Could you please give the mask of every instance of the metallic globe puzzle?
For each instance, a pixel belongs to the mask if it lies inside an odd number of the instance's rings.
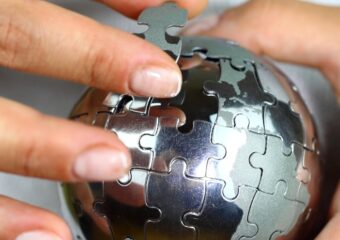
[[[147,32],[137,35],[155,44],[171,55],[178,62],[183,74],[183,86],[178,96],[168,99],[147,98],[116,94],[96,89],[89,89],[75,107],[70,117],[74,120],[99,127],[116,134],[130,150],[133,159],[131,171],[127,176],[115,182],[66,184],[65,193],[72,213],[81,230],[78,238],[91,240],[188,239],[209,240],[236,239],[304,239],[313,225],[315,216],[314,211],[318,207],[320,170],[316,135],[312,119],[296,89],[286,77],[272,65],[230,41],[205,37],[176,37],[166,32],[173,27],[183,27],[186,21],[186,11],[177,7],[174,3],[167,3],[162,6],[148,9],[141,14],[139,23],[148,26]]]

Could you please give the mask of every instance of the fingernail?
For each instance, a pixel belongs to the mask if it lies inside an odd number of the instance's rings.
[[[60,237],[52,233],[41,231],[30,231],[32,232],[27,232],[19,235],[16,239],[17,240],[62,240]]]
[[[145,67],[138,70],[133,74],[130,83],[130,87],[129,85],[131,91],[138,95],[148,96],[163,97],[172,97],[176,96],[179,92],[181,87],[182,77],[179,71],[158,67]]]
[[[200,20],[197,20],[188,25],[182,30],[181,34],[186,35],[194,35],[198,33],[207,31],[216,26],[219,21],[219,16],[217,15],[212,15]]]
[[[130,159],[123,152],[119,151],[115,151],[110,148],[104,147],[100,147],[85,151],[78,156],[74,163],[73,169],[76,176],[82,179],[90,181],[104,181],[115,180],[125,175],[130,167]]]

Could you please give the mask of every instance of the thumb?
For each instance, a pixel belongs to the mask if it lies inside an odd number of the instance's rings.
[[[227,11],[216,19],[210,18],[206,20],[207,24],[201,22],[197,23],[204,27],[191,26],[191,28],[184,33],[194,33],[216,37],[228,38],[237,42],[244,47],[249,49],[258,54],[265,55],[278,60],[301,64],[319,68],[331,82],[338,96],[340,96],[340,61],[338,57],[340,53],[340,33],[338,30],[338,25],[340,21],[340,8],[322,6],[293,0],[253,0],[241,6]]]

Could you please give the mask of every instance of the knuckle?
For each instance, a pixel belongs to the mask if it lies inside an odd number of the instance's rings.
[[[42,172],[38,172],[40,171],[44,171],[45,170],[40,168],[43,164],[44,163],[40,161],[39,162],[41,153],[44,148],[43,144],[44,142],[40,136],[39,131],[36,131],[36,134],[33,135],[28,138],[23,137],[24,140],[21,143],[22,148],[20,147],[22,151],[20,154],[21,161],[20,162],[20,166],[22,170],[22,174],[26,176],[39,177],[41,177]],[[37,112],[35,112],[33,118],[39,122],[43,122],[45,117],[41,114]],[[30,125],[29,122],[28,125]]]
[[[116,74],[115,70],[116,62],[112,54],[107,48],[95,46],[96,47],[90,47],[87,51],[85,60],[86,78],[86,83],[91,86],[95,86],[100,88],[104,88],[111,87],[115,83],[110,81],[115,74]]]
[[[29,50],[32,46],[32,39],[23,25],[19,23],[21,22],[13,16],[2,16],[0,19],[0,64],[4,66],[11,67],[15,66],[19,55],[24,55],[25,51]]]
[[[35,165],[36,154],[38,147],[38,145],[36,141],[30,141],[24,150],[22,158],[22,171],[23,175],[28,176],[33,176],[31,177],[37,176],[37,174],[34,170],[35,168],[34,164]]]
[[[41,177],[41,172],[39,174],[39,170],[40,171],[44,171],[38,163],[43,164],[42,163],[39,159],[39,154],[41,151],[41,141],[42,141],[39,137],[35,136],[30,138],[23,144],[26,146],[24,146],[21,158],[22,158],[21,164],[22,166],[22,174],[26,176],[39,177]]]

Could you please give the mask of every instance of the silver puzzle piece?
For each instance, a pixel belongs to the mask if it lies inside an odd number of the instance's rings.
[[[155,134],[157,127],[157,118],[150,117],[131,112],[130,112],[113,115],[106,113],[101,113],[97,116],[103,119],[101,125],[107,129],[117,134],[118,138],[129,148],[133,161],[132,162],[132,168],[146,169],[150,169],[151,165],[152,157],[149,151],[144,150],[140,148],[139,141],[140,137],[144,134]]]
[[[76,121],[84,123],[89,125],[93,125],[95,121],[97,113],[100,112],[114,112],[116,105],[114,106],[107,106],[103,104],[108,95],[110,95],[111,94],[106,91],[92,88],[87,91],[82,97],[80,101],[75,105],[72,111],[70,118]]]
[[[257,70],[258,78],[261,84],[261,85],[265,91],[273,95],[279,101],[281,101],[289,105],[291,101],[294,101],[294,96],[290,96],[287,92],[285,88],[291,87],[286,82],[287,77],[282,74],[284,73],[282,73],[272,66],[271,62],[268,60],[264,59],[265,65],[263,63],[261,66],[257,65]]]
[[[161,213],[160,219],[150,220],[146,226],[146,239],[151,240],[155,239],[170,240],[176,239],[187,240],[194,240],[195,232],[194,228],[185,226],[183,223],[182,218],[185,213],[191,211],[198,211],[204,200],[205,186],[204,180],[197,178],[190,178],[185,174],[186,170],[186,163],[177,158],[170,166],[170,173],[150,173],[148,177],[146,202],[151,207],[157,208]]]
[[[129,106],[129,110],[132,112],[134,112],[146,115],[148,113],[151,101],[152,101],[152,98],[150,97],[138,97],[132,96],[133,99],[130,105]]]
[[[146,40],[156,45],[165,51],[169,53],[177,60],[181,54],[182,44],[182,40],[178,37],[172,36],[167,33],[167,29],[175,27],[183,28],[187,21],[187,11],[181,8],[178,8],[176,4],[170,2],[166,3],[159,7],[149,8],[145,10],[141,14],[138,19],[138,24],[142,25],[146,25],[149,27],[147,31],[140,35]]]
[[[261,174],[259,170],[252,167],[249,161],[250,156],[255,152],[264,153],[265,149],[265,136],[247,131],[245,129],[231,128],[215,125],[212,137],[212,143],[226,146],[226,151],[227,153],[223,160],[210,159],[207,166],[207,177],[225,181],[226,185],[223,191],[224,196],[230,199],[234,198],[238,195],[239,187],[244,185],[253,187],[257,187],[259,183]]]
[[[274,239],[279,236],[283,235],[291,230],[292,226],[296,225],[299,217],[305,208],[304,204],[294,201],[288,200],[283,196],[286,191],[286,185],[284,182],[280,182],[276,185],[276,189],[274,194],[269,194],[258,191],[255,196],[250,209],[249,214],[249,222],[254,223],[258,226],[258,232],[254,237],[250,238],[246,237],[242,238],[242,240],[249,239],[255,240]]]
[[[126,185],[122,185],[117,182],[105,182],[104,189],[104,197],[102,201],[97,201],[95,204],[95,211],[106,219],[111,227],[113,239],[119,239],[123,240],[128,239],[141,240],[145,239],[144,227],[149,219],[155,219],[159,217],[159,212],[157,209],[149,208],[145,203],[145,188],[148,171],[133,169],[131,172],[131,181]],[[129,227],[133,225],[135,227]]]
[[[195,227],[197,234],[197,240],[221,240],[230,239],[234,240],[239,239],[239,234],[246,235],[250,237],[255,235],[257,231],[256,225],[248,223],[247,220],[249,209],[249,202],[251,202],[255,194],[256,190],[255,188],[241,187],[239,194],[235,199],[230,200],[225,198],[222,193],[224,187],[224,183],[220,181],[206,181],[205,196],[205,200],[199,212],[190,212],[184,216],[184,222],[189,226]]]
[[[119,95],[115,93],[109,92],[105,98],[102,104],[105,106],[113,108],[116,108],[121,100],[122,99],[122,95]]]
[[[297,145],[293,145],[293,150],[289,155],[285,155],[282,153],[283,143],[281,139],[276,137],[267,136],[266,141],[266,151],[264,155],[256,153],[252,155],[250,159],[250,163],[256,168],[260,168],[262,170],[262,174],[261,181],[259,187],[260,190],[267,193],[272,194],[275,192],[275,183],[282,181],[286,183],[288,187],[284,195],[287,199],[299,201],[297,194],[298,193],[305,190],[299,189],[306,186],[301,184],[304,179],[299,179],[298,174],[307,176],[307,181],[310,179],[308,171],[304,168],[302,159],[304,150],[303,148]],[[281,151],[282,154],[278,155]]]
[[[140,146],[144,149],[148,149],[153,152],[153,163],[152,170],[163,172],[168,172],[170,163],[172,162],[174,158],[182,158],[187,164],[187,175],[193,177],[205,177],[207,163],[210,158],[220,159],[225,156],[225,148],[220,145],[211,143],[212,125],[211,123],[203,121],[194,121],[194,123],[192,131],[188,133],[182,133],[178,131],[178,126],[179,120],[174,118],[160,118],[157,131],[154,135],[150,134],[144,134],[140,139]],[[186,148],[189,143],[190,149]]]
[[[286,148],[284,151],[287,154],[289,154],[291,144],[296,143],[301,144],[303,147],[305,144],[305,138],[303,126],[300,116],[291,110],[290,106],[282,102],[278,101],[274,105],[265,107],[264,115],[265,133],[268,135],[273,135],[281,138],[284,143]]]
[[[146,115],[149,109],[149,108],[152,98],[148,97],[140,97],[125,95],[121,95],[113,93],[108,93],[108,94],[104,100],[103,103],[104,106],[115,109],[119,108],[119,104],[120,106],[124,100],[124,98],[130,98],[128,102],[123,103],[125,104],[125,110],[129,110],[129,111],[138,113]]]
[[[214,63],[212,64],[207,61],[202,61],[202,64],[187,71],[183,71],[183,75],[185,76],[181,91],[180,91],[179,95],[174,98],[168,99],[155,99],[155,101],[161,102],[163,107],[169,106],[178,108],[184,112],[186,120],[184,125],[180,127],[180,132],[190,132],[193,127],[193,122],[196,120],[200,120],[214,123],[217,116],[218,110],[218,99],[213,95],[208,95],[204,93],[203,88],[204,84],[207,80],[218,81],[220,73],[218,65]]]
[[[231,60],[231,63],[233,67],[239,70],[244,70],[246,66],[246,62],[252,63],[256,65],[262,64],[258,62],[256,57],[248,51],[240,47],[235,43],[221,39],[212,39],[208,37],[194,36],[196,37],[187,37],[183,39],[183,45],[182,56],[191,57],[197,52],[202,53],[206,55],[208,59],[217,60],[223,59],[227,59]]]
[[[239,86],[239,82],[245,79],[246,77],[245,71],[240,71],[232,67],[230,60],[224,59],[220,59],[219,63],[220,69],[220,77],[219,82],[225,82],[232,86],[236,95],[240,95],[241,94],[241,90]],[[248,64],[246,65],[247,71],[251,71],[250,67]]]
[[[228,72],[236,72],[229,75],[221,74],[221,78],[219,82],[207,81],[204,85],[204,90],[209,94],[214,94],[218,96],[219,102],[219,112],[217,120],[217,124],[230,127],[235,126],[235,117],[239,115],[245,115],[249,120],[249,130],[259,133],[264,133],[265,129],[263,121],[263,113],[265,105],[270,105],[275,102],[274,98],[270,95],[263,91],[258,81],[256,74],[256,68],[248,64],[244,70],[244,78],[240,80],[241,74],[236,70],[230,68],[228,61],[221,61],[221,70],[225,70],[227,68]]]
[[[242,237],[254,237],[258,230],[258,227],[253,223],[249,223],[248,220],[249,213],[250,209],[250,205],[249,204],[253,199],[255,195],[256,191],[256,189],[244,186],[239,187],[239,193],[237,197],[236,199],[235,197],[235,203],[242,209],[243,213],[241,221],[234,234],[232,235],[231,240],[238,240]]]

